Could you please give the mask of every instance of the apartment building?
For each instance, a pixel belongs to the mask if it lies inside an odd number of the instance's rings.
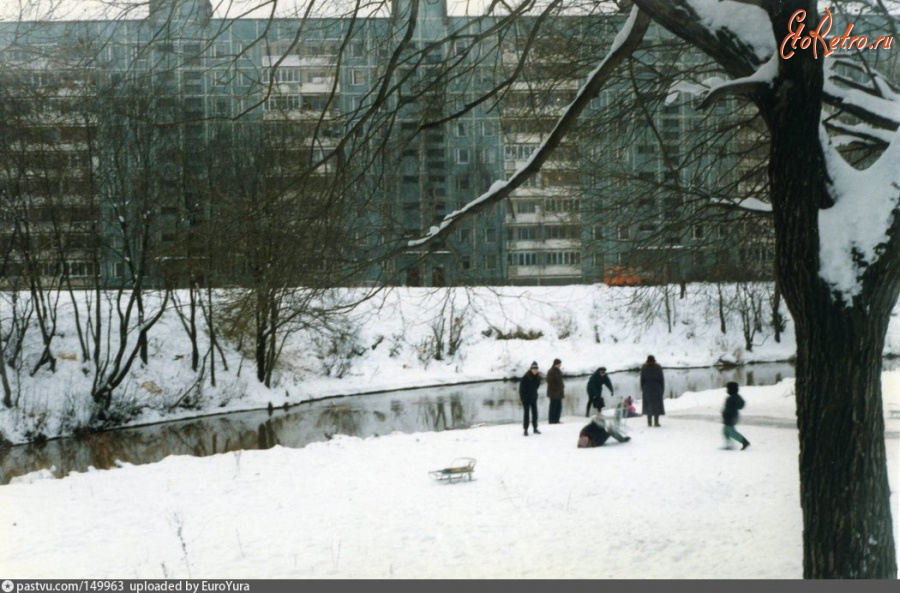
[[[681,170],[648,130],[676,145],[697,127],[698,115],[678,101],[646,120],[624,115],[643,135],[591,136],[590,123],[558,149],[544,169],[497,208],[462,222],[450,236],[416,250],[405,244],[521,166],[544,140],[584,80],[594,48],[573,46],[580,39],[610,40],[623,15],[558,16],[536,43],[528,36],[535,19],[522,19],[517,30],[497,35],[499,17],[448,16],[446,0],[419,1],[415,27],[409,27],[411,4],[395,0],[390,14],[305,18],[215,19],[209,0],[150,0],[148,14],[129,19],[56,22],[0,22],[0,61],[3,65],[7,130],[0,148],[0,245],[5,283],[25,275],[55,282],[240,285],[275,265],[283,276],[296,282],[377,283],[436,286],[450,284],[555,284],[602,281],[609,268],[643,269],[645,280],[684,280],[717,276],[740,267],[741,258],[757,257],[764,275],[767,253],[712,240],[726,236],[732,219],[688,225],[690,186],[710,170],[692,165]],[[601,117],[623,89],[623,81],[594,100],[591,112]],[[676,219],[683,232],[669,244],[650,239]],[[717,176],[733,175],[727,164],[711,163]],[[608,164],[615,161],[630,175],[611,175]]]

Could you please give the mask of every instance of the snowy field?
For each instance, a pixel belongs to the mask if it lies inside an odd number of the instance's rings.
[[[450,578],[591,578],[802,579],[802,548],[793,381],[772,386],[742,388],[747,404],[738,427],[753,444],[745,451],[723,449],[719,411],[725,396],[723,389],[688,394],[668,401],[661,428],[648,428],[642,417],[626,421],[633,440],[592,449],[575,448],[583,418],[564,416],[562,425],[541,425],[542,434],[523,437],[519,425],[484,426],[437,433],[399,434],[363,439],[341,436],[300,449],[277,448],[200,458],[171,456],[160,463],[75,474],[55,480],[46,472],[32,474],[0,488],[0,519],[7,544],[0,548],[0,573],[6,578]],[[896,541],[900,468],[899,419],[887,420],[887,445]],[[427,473],[463,456],[477,459],[473,480],[448,485],[431,480]],[[900,372],[883,375],[887,402],[900,404]],[[548,401],[542,396],[539,404],[543,416]]]

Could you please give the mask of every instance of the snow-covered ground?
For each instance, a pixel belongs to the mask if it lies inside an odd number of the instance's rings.
[[[380,293],[331,325],[331,329],[301,330],[285,335],[284,349],[269,389],[256,380],[251,339],[245,339],[241,349],[236,336],[218,333],[228,368],[216,356],[216,385],[211,384],[209,370],[202,376],[190,368],[190,343],[179,317],[170,309],[150,331],[149,363],[136,363],[113,394],[113,408],[132,425],[218,412],[276,407],[327,396],[521,376],[533,360],[546,370],[554,358],[562,358],[567,375],[587,374],[603,364],[612,371],[638,368],[650,353],[666,368],[707,366],[722,362],[734,363],[787,360],[795,354],[793,324],[782,306],[788,324],[780,342],[775,342],[767,302],[761,301],[761,329],[753,333],[751,350],[746,349],[740,309],[749,294],[726,285],[723,290],[725,333],[720,332],[719,291],[715,285],[690,285],[681,299],[677,287],[623,288],[595,286],[428,289],[399,288]],[[27,334],[18,372],[9,371],[17,407],[0,410],[0,438],[16,443],[27,440],[27,434],[66,435],[89,423],[93,406],[90,396],[93,366],[81,358],[69,295],[61,296],[53,347],[58,363],[54,373],[46,365],[31,376],[43,349],[40,332],[34,327]],[[900,355],[900,318],[895,317],[887,336],[885,355]],[[1,295],[0,310],[4,328],[10,328],[8,295]],[[200,355],[208,362],[208,337],[201,332],[199,343]],[[113,343],[117,340],[114,323],[104,322]],[[352,299],[352,291],[345,291],[334,298]]]
[[[31,474],[0,488],[0,520],[7,545],[0,547],[0,573],[6,578],[357,578],[693,578],[802,579],[802,548],[793,380],[773,386],[741,388],[747,403],[738,428],[753,444],[745,451],[723,449],[719,411],[725,396],[723,389],[688,394],[668,401],[661,428],[648,428],[642,417],[626,420],[633,440],[592,449],[575,448],[585,418],[565,416],[561,425],[541,425],[542,434],[524,437],[519,425],[483,426],[437,433],[395,434],[364,439],[342,436],[300,449],[278,448],[205,457],[170,457],[158,463],[76,474],[53,480],[47,472]],[[449,484],[432,481],[427,472],[449,465],[457,456],[477,459],[473,480]],[[888,419],[887,450],[895,519],[900,472],[899,419]],[[883,375],[887,402],[900,404],[900,372]]]
[[[473,578],[801,578],[802,548],[793,381],[776,385],[742,388],[747,404],[739,428],[753,444],[745,451],[723,450],[719,415],[724,389],[693,393],[668,401],[661,428],[648,428],[642,417],[626,421],[633,440],[592,449],[575,448],[584,417],[564,416],[562,425],[542,425],[542,434],[523,437],[520,425],[487,425],[436,433],[394,434],[363,439],[342,435],[298,449],[249,450],[200,458],[171,455],[158,463],[73,474],[58,480],[46,469],[0,487],[0,524],[6,545],[0,549],[0,572],[5,578],[100,577],[139,578],[410,578],[414,577]],[[217,388],[205,383],[194,410],[167,409],[196,377],[188,367],[186,341],[177,316],[164,317],[151,333],[151,363],[133,369],[121,391],[143,410],[133,422],[294,402],[326,395],[517,376],[535,359],[545,371],[556,356],[569,374],[585,374],[602,364],[612,371],[638,367],[650,353],[668,367],[789,359],[794,350],[791,322],[779,344],[765,323],[748,352],[737,312],[726,314],[727,333],[721,334],[713,287],[689,287],[687,299],[670,298],[668,310],[644,291],[579,286],[436,291],[400,289],[369,302],[345,321],[342,347],[329,354],[335,336],[300,331],[288,339],[272,390],[257,384],[251,365],[232,344],[225,344],[230,370],[219,369]],[[84,405],[84,362],[61,355],[57,372],[16,376],[21,408],[0,413],[3,435],[20,436],[38,416],[50,434]],[[892,500],[897,510],[900,420],[888,412],[900,404],[900,372],[884,373],[886,432]],[[473,480],[449,485],[432,481],[427,472],[447,466],[458,456],[478,459]],[[58,353],[72,345],[71,319],[61,314]],[[460,317],[460,346],[450,354],[447,322]],[[890,326],[885,353],[900,353],[900,325]],[[435,336],[444,319],[443,360],[434,359]],[[571,390],[581,396],[583,379],[569,379]],[[541,418],[546,418],[546,400],[541,389]]]

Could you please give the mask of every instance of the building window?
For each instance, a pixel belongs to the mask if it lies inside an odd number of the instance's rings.
[[[365,84],[365,74],[363,70],[357,69],[353,69],[350,73],[350,84],[355,86],[359,86]]]
[[[704,227],[701,225],[694,225],[692,228],[692,237],[695,239],[702,239],[704,236]]]
[[[215,99],[215,114],[218,116],[229,116],[231,113],[230,106],[230,102],[226,99]]]
[[[496,132],[496,127],[495,122],[489,121],[481,121],[482,135],[485,136],[494,136]]]
[[[524,161],[530,158],[533,152],[538,148],[538,144],[512,144],[506,146],[504,150],[506,161]]]
[[[496,162],[496,151],[492,148],[482,148],[482,162],[486,164],[492,164]]]
[[[539,258],[537,252],[511,252],[508,257],[509,265],[521,267],[529,267],[538,266]]]
[[[569,251],[563,252],[546,252],[544,255],[545,265],[552,266],[575,266],[580,265],[581,259],[581,255],[579,252]]]
[[[465,137],[466,135],[466,128],[465,124],[461,123],[457,123],[456,126],[456,136],[459,137]]]
[[[553,170],[544,172],[544,180],[546,186],[578,186],[582,183],[578,171],[572,170]]]
[[[279,67],[275,73],[275,78],[278,83],[292,83],[300,81],[300,70],[296,68]]]
[[[470,163],[470,152],[468,148],[456,148],[456,162],[459,164],[466,164]]]
[[[544,205],[546,212],[561,212],[565,213],[577,211],[578,202],[574,199],[568,198],[551,198],[546,200]]]
[[[456,189],[462,191],[471,190],[471,179],[467,176],[464,175],[456,177]]]
[[[87,262],[66,262],[65,267],[67,276],[71,278],[83,278],[91,275],[91,264]]]
[[[365,57],[365,44],[361,41],[354,41],[349,43],[348,48],[349,56],[353,58],[358,58]]]
[[[620,240],[625,240],[630,239],[630,230],[628,226],[618,226],[617,229],[617,238]]]
[[[542,181],[542,177],[540,173],[532,173],[523,183],[521,187],[538,188],[543,187]]]
[[[774,261],[775,255],[774,250],[772,247],[760,245],[743,248],[740,251],[741,260],[746,263],[759,264],[770,264]]]
[[[517,200],[515,205],[517,214],[533,214],[537,212],[537,200]]]
[[[497,269],[498,259],[496,255],[487,255],[485,258],[485,268],[489,270],[493,270]]]
[[[184,86],[184,92],[187,94],[203,94],[203,73],[200,71],[185,71],[183,76]]]
[[[270,96],[265,103],[265,111],[280,111],[296,109],[300,106],[300,96],[292,95],[290,96]]]
[[[564,240],[577,239],[579,236],[579,231],[578,227],[565,225],[549,225],[544,228],[543,238],[546,240]]]
[[[497,230],[494,228],[486,228],[485,231],[485,242],[490,243],[495,243],[497,239]]]

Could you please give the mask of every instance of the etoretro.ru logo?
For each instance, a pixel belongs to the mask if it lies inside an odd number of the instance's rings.
[[[820,48],[824,56],[828,56],[837,49],[856,49],[861,50],[882,48],[890,49],[894,36],[878,36],[871,41],[864,35],[852,35],[853,23],[848,24],[842,35],[837,35],[825,39],[833,24],[833,18],[830,10],[826,7],[825,14],[819,22],[817,27],[804,35],[806,11],[802,9],[795,11],[790,18],[788,26],[788,34],[781,43],[780,52],[781,59],[790,59],[798,48],[802,50],[812,49],[814,58],[818,59]]]

